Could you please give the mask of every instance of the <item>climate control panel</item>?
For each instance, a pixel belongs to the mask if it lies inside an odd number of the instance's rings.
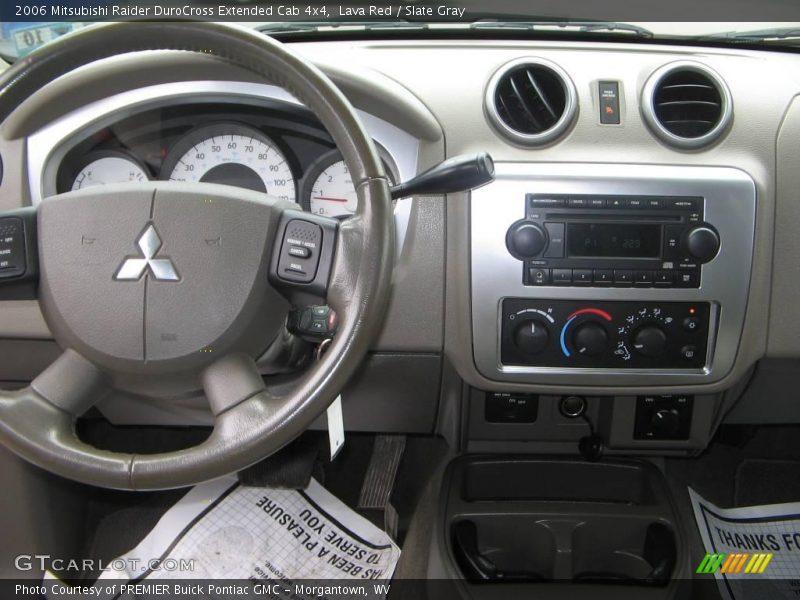
[[[507,298],[502,301],[501,359],[502,365],[517,366],[629,369],[701,369],[706,366],[711,310],[708,302],[584,301]]]

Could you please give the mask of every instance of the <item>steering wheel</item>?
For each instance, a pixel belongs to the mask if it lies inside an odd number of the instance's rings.
[[[0,393],[0,442],[21,457],[53,473],[88,484],[126,490],[155,490],[186,486],[238,471],[272,454],[304,431],[326,408],[355,371],[379,330],[388,296],[393,256],[393,226],[389,185],[376,149],[347,99],[321,71],[271,38],[239,27],[211,23],[116,23],[96,26],[59,39],[16,63],[0,76],[0,120],[4,121],[22,101],[51,81],[96,60],[136,51],[179,50],[213,55],[279,85],[303,102],[322,122],[344,157],[357,191],[358,209],[353,217],[343,222],[301,212],[297,205],[230,186],[160,182],[89,188],[45,198],[36,209],[35,227],[26,227],[25,236],[38,236],[39,274],[38,295],[42,312],[63,354],[25,389]],[[216,421],[208,439],[192,448],[156,454],[119,453],[95,448],[76,437],[75,420],[114,388],[116,382],[134,378],[165,385],[186,380],[203,389]],[[280,396],[266,387],[253,358],[282,332],[293,293],[323,296],[340,317],[336,337],[323,357],[304,373],[294,389]],[[309,256],[298,259],[293,247],[307,248]]]

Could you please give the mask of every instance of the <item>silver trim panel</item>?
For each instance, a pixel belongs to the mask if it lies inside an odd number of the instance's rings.
[[[472,192],[470,204],[470,245],[473,354],[477,370],[487,378],[506,382],[584,385],[620,385],[643,386],[701,384],[720,380],[732,369],[739,346],[745,318],[752,266],[755,228],[756,192],[754,181],[744,172],[733,168],[660,166],[613,164],[555,164],[497,163],[495,182]],[[563,194],[697,196],[705,198],[705,219],[717,229],[721,238],[721,248],[717,258],[702,267],[702,286],[696,289],[540,287],[526,286],[522,283],[522,262],[510,255],[505,244],[506,231],[510,225],[524,216],[525,194],[533,192]],[[507,297],[545,299],[712,302],[712,331],[706,369],[627,370],[505,366],[499,363],[501,303]]]
[[[243,102],[256,103],[262,99],[277,100],[301,106],[300,101],[278,86],[237,81],[217,81],[209,80],[160,84],[134,89],[90,103],[52,122],[29,137],[27,149],[29,186],[32,204],[36,206],[42,198],[56,194],[56,172],[65,154],[79,141],[78,134],[87,135],[123,118],[144,110],[178,103],[227,102]],[[364,126],[374,140],[384,148],[389,155],[391,165],[396,168],[398,181],[407,181],[417,174],[419,140],[396,126],[361,110],[356,110]],[[412,198],[397,201],[395,208],[397,255],[401,252],[410,219]]]

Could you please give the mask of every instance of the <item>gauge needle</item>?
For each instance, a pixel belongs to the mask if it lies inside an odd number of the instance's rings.
[[[321,196],[316,196],[312,198],[314,199],[328,201],[339,202],[344,203],[348,202],[348,200],[344,198],[327,197]]]

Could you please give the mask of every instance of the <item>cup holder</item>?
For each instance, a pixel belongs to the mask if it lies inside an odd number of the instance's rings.
[[[676,561],[675,537],[670,527],[663,523],[622,517],[595,517],[553,519],[535,515],[481,515],[473,518],[457,520],[451,527],[451,545],[454,557],[465,579],[474,582],[540,582],[569,581],[577,583],[601,583],[658,586],[667,584]]]
[[[671,529],[663,523],[610,518],[582,524],[574,530],[572,552],[572,577],[574,581],[600,583],[629,583],[641,585],[666,585],[675,565],[677,552],[674,535]]]
[[[678,563],[679,547],[675,516],[662,475],[651,465],[634,461],[606,461],[599,463],[541,458],[466,457],[454,462],[448,474],[447,529],[451,558],[464,578],[472,582],[496,583],[509,582],[539,582],[666,587]]]
[[[547,581],[553,579],[553,558],[556,552],[555,540],[547,529],[534,522],[518,525],[509,521],[493,524],[490,519],[480,519],[480,524],[466,519],[454,523],[452,530],[452,546],[455,558],[465,577],[472,581]]]

